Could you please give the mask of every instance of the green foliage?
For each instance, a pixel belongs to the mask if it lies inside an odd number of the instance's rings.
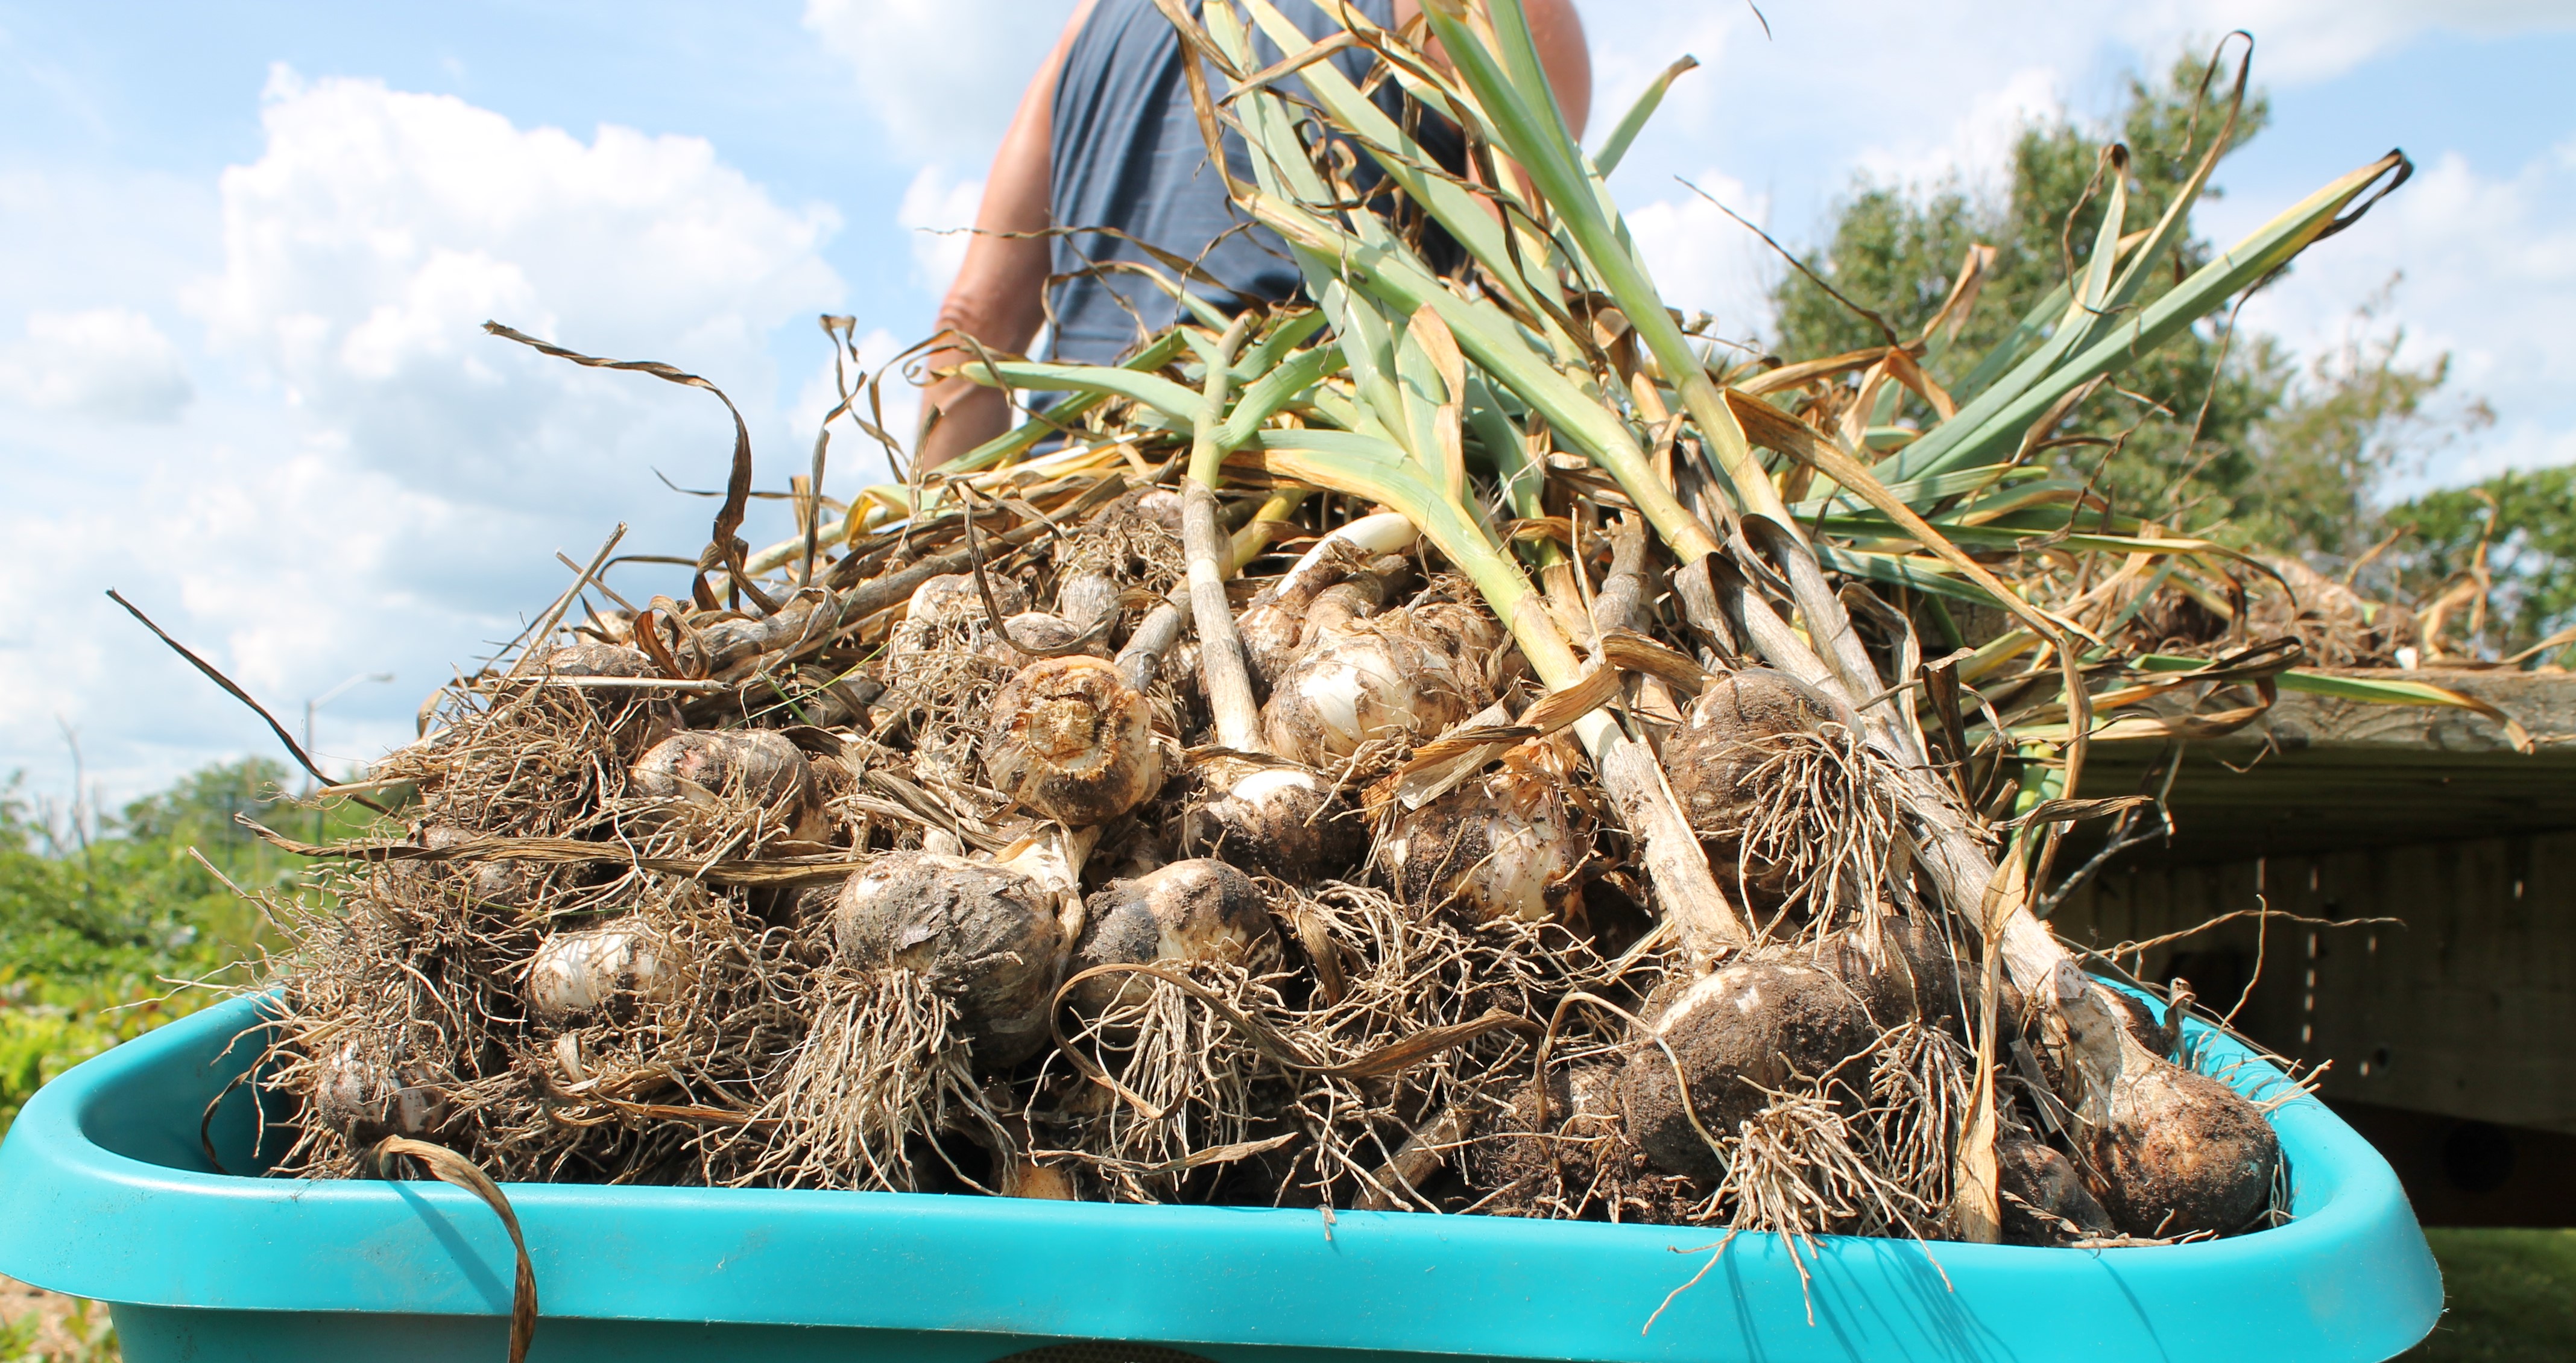
[[[272,823],[291,816],[308,838],[348,824],[343,815],[294,810],[279,801],[288,774],[275,762],[257,759],[207,767],[105,819],[35,808],[16,778],[0,789],[0,1130],[39,1084],[100,1050],[213,1000],[207,990],[177,990],[171,981],[209,978],[280,944],[256,907],[243,901],[207,865],[245,891],[292,889],[301,865],[255,839],[234,820],[240,813]]]
[[[2241,541],[2335,565],[2352,564],[2405,519],[2382,514],[2371,495],[2387,476],[2416,465],[2493,418],[2482,402],[2445,402],[2448,355],[2414,367],[2398,361],[2402,330],[2353,340],[2315,362],[2305,382],[2289,388],[2273,412],[2248,433],[2251,473],[2234,492],[2228,515]],[[2366,306],[2355,320],[2366,321],[2375,309]]]
[[[2373,327],[2397,281],[2358,307],[2349,340],[2305,366],[2270,337],[2234,331],[2225,315],[2205,320],[2126,370],[2058,429],[2052,457],[2062,471],[2089,478],[2117,509],[2244,548],[2299,555],[2330,575],[2358,571],[2361,589],[2418,606],[2484,569],[2494,583],[2486,611],[2452,610],[2449,650],[2492,659],[2512,656],[2576,623],[2576,472],[2512,473],[2382,510],[2380,490],[2392,475],[2415,472],[2494,418],[2483,402],[2448,391],[2449,357],[2401,361],[2403,330]],[[1840,211],[1831,242],[1807,267],[1909,341],[1935,316],[1973,244],[1997,250],[1981,299],[1955,344],[1927,365],[1936,380],[1955,385],[2084,261],[2100,219],[2099,148],[2115,134],[2130,150],[2131,230],[2153,221],[2173,199],[2224,118],[2213,97],[2194,115],[2203,63],[2186,57],[2160,85],[2133,79],[2113,127],[2089,128],[2058,118],[2026,127],[2013,152],[2008,188],[1998,197],[1973,194],[1955,183],[1928,189],[1863,183]],[[1782,354],[1805,358],[1883,345],[1886,333],[1803,274],[1790,273],[1775,291]],[[2193,235],[2139,301],[2149,303],[2211,257],[2210,243]],[[2268,110],[2252,96],[2232,138],[2237,147],[2262,127]],[[1931,415],[1911,397],[1905,412],[1918,421]]]
[[[2419,369],[2405,366],[2395,357],[2404,332],[2348,346],[2316,363],[2309,386],[2286,395],[2278,409],[2251,433],[2249,452],[2265,476],[2236,495],[2231,520],[2251,544],[2350,562],[2381,536],[2378,509],[2370,506],[2370,492],[2398,461],[2416,427],[2433,419],[2426,405],[2441,388],[2451,364],[2447,356]]]
[[[2188,56],[2160,86],[2133,79],[2115,129],[2087,128],[2059,118],[2026,127],[2014,148],[2009,187],[1999,200],[1949,184],[1924,193],[1905,186],[1863,184],[1841,211],[1830,247],[1806,264],[1852,301],[1880,314],[1902,339],[1912,340],[1938,311],[1971,245],[1991,245],[1998,252],[1976,309],[1933,377],[1954,385],[2038,303],[2085,264],[2102,219],[2101,148],[2115,133],[2130,150],[2128,217],[2133,232],[2163,214],[2225,122],[2220,91],[2199,95],[2205,60]],[[2202,523],[2225,514],[2256,471],[2248,435],[2279,403],[2294,369],[2272,345],[2227,342],[2223,318],[2199,324],[2125,370],[2117,387],[2097,395],[2060,435],[2100,442],[2062,448],[2060,463],[2096,481],[2118,510],[2174,523]],[[1781,353],[1802,358],[1884,344],[1884,334],[1801,273],[1791,273],[1775,290]],[[2213,257],[2209,241],[2190,235],[2140,295],[2141,309]],[[2234,130],[2230,150],[2243,145],[2269,117],[2264,99],[2251,95]]]
[[[127,807],[122,818],[103,820],[94,834],[78,827],[65,832],[33,818],[15,783],[0,804],[0,966],[23,976],[99,980],[196,959],[224,946],[247,947],[255,940],[254,915],[187,851],[192,846],[239,884],[244,876],[272,887],[288,869],[282,856],[259,844],[233,820],[236,812],[260,816],[279,793],[286,774],[273,761],[253,760],[207,768]]]

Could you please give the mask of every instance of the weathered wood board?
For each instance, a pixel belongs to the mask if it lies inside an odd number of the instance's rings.
[[[2176,825],[2172,846],[2157,853],[2184,861],[2227,860],[2382,844],[2456,839],[2576,828],[2576,675],[2509,671],[2426,670],[2367,674],[2432,682],[2483,700],[2514,716],[2534,738],[2534,753],[2517,753],[2496,722],[2466,708],[2376,705],[2286,690],[2262,718],[2233,735],[2184,745],[2169,802]],[[2088,761],[2081,794],[2097,797],[2157,790],[2174,748],[2165,742],[2096,743]]]
[[[2160,982],[2182,973],[2222,1013],[2243,997],[2239,1028],[2284,1055],[2312,1064],[2332,1060],[2321,1091],[2330,1097],[2576,1134],[2576,832],[2435,842],[2394,842],[2336,851],[2195,864],[2163,859],[2113,867],[2059,908],[2053,923],[2067,939],[2102,949],[2185,930],[2228,912],[2262,907],[2326,923],[2241,919],[2148,953],[2140,976]]]

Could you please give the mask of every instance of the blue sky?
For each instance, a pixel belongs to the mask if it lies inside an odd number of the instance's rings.
[[[810,0],[769,5],[0,5],[0,528],[15,550],[0,565],[12,609],[0,637],[0,773],[24,768],[33,791],[69,789],[68,725],[111,804],[210,758],[268,749],[259,724],[168,657],[100,595],[115,585],[287,715],[353,672],[394,670],[392,686],[361,685],[323,713],[318,747],[352,763],[406,737],[419,696],[560,586],[556,550],[583,557],[622,519],[633,549],[693,552],[707,508],[661,489],[653,470],[701,487],[721,477],[728,428],[706,396],[632,377],[573,370],[476,334],[487,314],[594,352],[663,359],[706,373],[745,406],[769,485],[808,449],[829,379],[816,313],[851,312],[879,357],[922,334],[960,242],[920,230],[963,223],[1013,98],[1070,7],[1059,0]],[[1683,175],[1803,246],[1858,176],[1913,182],[1990,177],[2020,121],[2053,110],[2107,113],[2123,76],[2237,25],[2255,30],[2274,126],[2228,166],[2201,229],[2222,241],[2391,145],[2417,158],[2417,181],[2247,310],[2247,321],[2310,353],[2347,335],[2354,306],[2404,271],[2381,316],[2419,356],[2451,352],[2459,387],[2492,403],[2498,424],[2412,480],[2454,483],[2498,467],[2576,461],[2576,349],[2561,325],[2576,299],[2576,7],[2515,0],[2205,0],[1887,5],[1767,0],[1768,40],[1744,4],[1588,0],[1603,108],[1616,111],[1653,70],[1684,50],[1701,57],[1614,183],[1669,295],[1757,333],[1775,261],[1674,181]],[[844,438],[841,469],[875,464]]]

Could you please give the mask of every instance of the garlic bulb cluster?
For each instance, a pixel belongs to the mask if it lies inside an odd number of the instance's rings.
[[[1565,922],[1580,901],[1580,872],[1590,853],[1590,839],[1564,798],[1565,777],[1542,739],[1512,750],[1498,770],[1471,779],[1414,810],[1397,809],[1382,823],[1377,851],[1384,874],[1406,902],[1423,907],[1457,906],[1475,921]]]

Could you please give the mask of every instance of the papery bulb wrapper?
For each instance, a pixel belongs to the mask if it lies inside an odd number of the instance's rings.
[[[1432,736],[1486,705],[1485,663],[1500,641],[1491,620],[1477,609],[1443,603],[1405,608],[1353,623],[1321,638],[1276,680],[1263,714],[1264,734],[1275,755],[1323,768],[1349,757],[1363,742],[1394,735]]]

